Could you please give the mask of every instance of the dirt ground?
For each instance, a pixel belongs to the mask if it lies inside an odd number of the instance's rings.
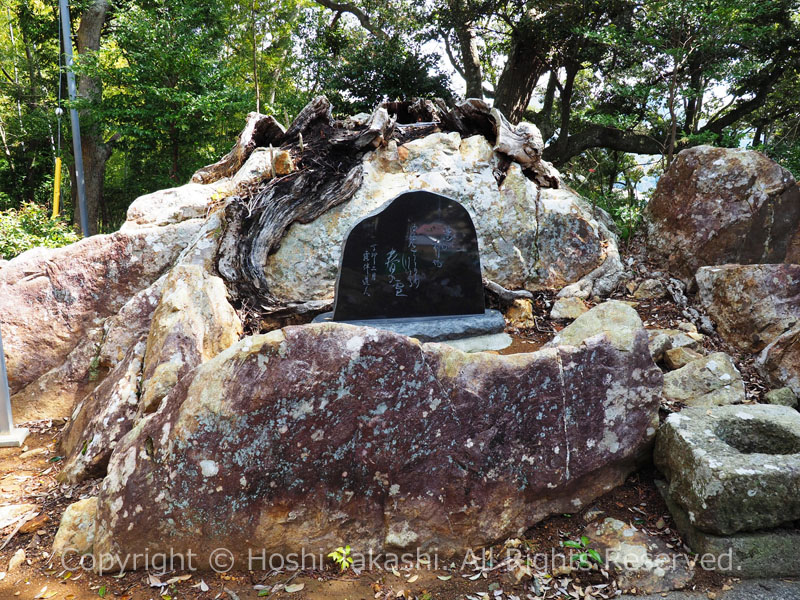
[[[531,528],[522,539],[492,548],[492,560],[485,560],[477,549],[474,564],[442,564],[437,571],[427,567],[417,570],[341,572],[333,565],[311,572],[158,573],[137,572],[116,576],[99,576],[91,572],[66,569],[49,555],[63,510],[71,503],[96,494],[99,480],[72,486],[56,482],[61,463],[55,445],[64,422],[41,422],[29,425],[33,432],[22,449],[0,449],[0,505],[34,503],[40,515],[20,529],[17,523],[0,530],[0,600],[15,598],[32,599],[86,600],[100,597],[134,600],[222,599],[231,600],[264,597],[291,600],[359,600],[404,598],[426,600],[447,600],[461,598],[472,600],[533,600],[537,598],[608,598],[617,594],[615,577],[598,568],[587,572],[527,572],[521,565],[502,560],[503,552],[510,546],[532,553],[563,552],[562,542],[578,538],[590,512],[602,511],[602,516],[615,517],[662,538],[678,554],[687,552],[653,483],[658,474],[650,465],[629,477],[626,483],[576,514],[552,517]],[[533,299],[535,322],[532,327],[509,330],[515,343],[503,353],[534,351],[549,340],[566,323],[552,322],[546,317],[554,295],[542,292]],[[715,335],[706,337],[706,349],[731,353],[743,373],[748,401],[759,401],[766,389],[752,365],[752,359],[727,346]],[[685,319],[680,308],[667,299],[637,302],[635,306],[647,327],[673,327]],[[709,597],[729,586],[732,580],[698,569],[688,589],[710,592]],[[22,549],[26,559],[14,570],[8,573],[9,560]],[[643,260],[634,270],[639,278],[650,276],[650,267]],[[613,297],[631,302],[631,289],[620,289]],[[664,405],[661,412],[662,418],[679,407]]]

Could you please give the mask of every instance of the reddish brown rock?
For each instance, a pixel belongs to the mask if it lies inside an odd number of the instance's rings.
[[[785,262],[795,264],[800,264],[800,227],[795,234],[790,242],[786,257]]]
[[[696,276],[699,303],[714,321],[721,336],[727,341],[746,351],[757,352],[800,321],[800,265],[790,264],[773,264],[769,265],[725,265],[698,269]]]
[[[87,479],[104,476],[108,462],[117,443],[133,427],[139,407],[138,386],[141,375],[145,344],[142,337],[96,389],[89,394],[76,406],[71,419],[61,436],[60,448],[66,458],[58,480],[74,483]]]
[[[67,356],[94,330],[101,329],[105,318],[118,312],[131,296],[150,285],[175,259],[199,229],[201,222],[194,220],[171,226],[140,230],[131,234],[118,233],[91,237],[66,247],[57,249],[38,248],[22,254],[4,266],[0,273],[0,320],[12,394],[17,392],[51,370],[63,364]],[[68,416],[71,405],[63,415],[64,405],[54,409],[58,414],[40,414],[38,418]]]
[[[779,165],[759,152],[699,146],[681,152],[659,181],[655,193],[646,210],[648,248],[653,255],[661,257],[672,272],[689,279],[700,266],[726,264],[779,263],[791,258],[790,243],[800,228],[800,192],[793,176]]]
[[[97,353],[103,338],[102,328],[88,330],[86,335],[62,362],[45,373],[13,395],[11,399],[15,423],[19,423],[53,417],[68,417],[77,402],[96,387],[105,371],[97,361]]]
[[[645,330],[639,328],[627,339],[610,340],[601,334],[583,342],[520,355],[466,354],[445,345],[420,343],[392,333],[340,324],[323,324],[287,328],[242,340],[179,381],[159,411],[145,420],[123,439],[113,455],[99,496],[95,551],[108,569],[116,556],[145,551],[196,552],[203,567],[211,550],[222,546],[234,551],[239,565],[245,566],[249,548],[257,552],[328,551],[347,542],[358,552],[421,548],[451,554],[520,533],[549,514],[572,512],[620,483],[647,454],[655,432],[662,377],[649,355]]]
[[[145,289],[139,292],[128,301],[117,314],[107,319],[104,324],[104,334],[98,357],[98,366],[109,370],[113,368],[123,360],[130,349],[147,336],[150,329],[153,315],[161,297],[162,289],[166,278],[165,274]]]
[[[120,335],[106,337],[107,352],[113,354],[113,349],[129,346],[127,353],[100,385],[83,399],[73,412],[71,421],[62,435],[61,448],[66,458],[59,480],[75,483],[88,478],[104,476],[109,459],[118,442],[145,413],[156,409],[159,401],[184,374],[237,341],[241,333],[241,324],[235,312],[226,299],[224,286],[219,278],[208,275],[200,266],[182,265],[172,269],[169,274],[129,301],[113,322]],[[154,315],[151,303],[160,296],[160,301]],[[142,316],[131,314],[136,307],[142,308]],[[130,318],[128,324],[120,321],[126,315]],[[107,360],[113,362],[116,358],[110,355]],[[138,331],[138,339],[130,339]]]

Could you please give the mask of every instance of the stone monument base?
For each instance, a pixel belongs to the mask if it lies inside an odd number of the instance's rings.
[[[500,350],[511,344],[511,337],[504,333],[505,320],[502,314],[496,310],[488,309],[482,314],[405,318],[355,320],[339,321],[350,324],[386,330],[415,338],[422,342],[437,342],[450,343],[465,351]],[[318,315],[313,321],[315,323],[333,322],[333,311]]]

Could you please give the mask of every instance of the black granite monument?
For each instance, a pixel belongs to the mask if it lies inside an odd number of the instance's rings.
[[[444,196],[424,191],[402,193],[375,214],[368,216],[354,226],[345,240],[337,283],[334,320],[437,316],[471,314],[483,314],[485,309],[477,237],[470,215],[461,204]]]
[[[460,203],[444,196],[426,191],[412,191],[401,194],[355,225],[344,239],[333,313],[321,314],[315,321],[347,322],[389,329],[428,341],[496,333],[503,330],[504,320],[497,311],[486,311],[485,306],[477,236],[469,213]]]

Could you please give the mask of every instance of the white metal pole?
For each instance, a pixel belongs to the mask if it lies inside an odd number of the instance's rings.
[[[13,422],[13,417],[10,399],[10,392],[8,384],[6,364],[2,341],[2,335],[0,331],[0,447],[20,447],[28,435],[30,430],[23,428],[15,428]]]

